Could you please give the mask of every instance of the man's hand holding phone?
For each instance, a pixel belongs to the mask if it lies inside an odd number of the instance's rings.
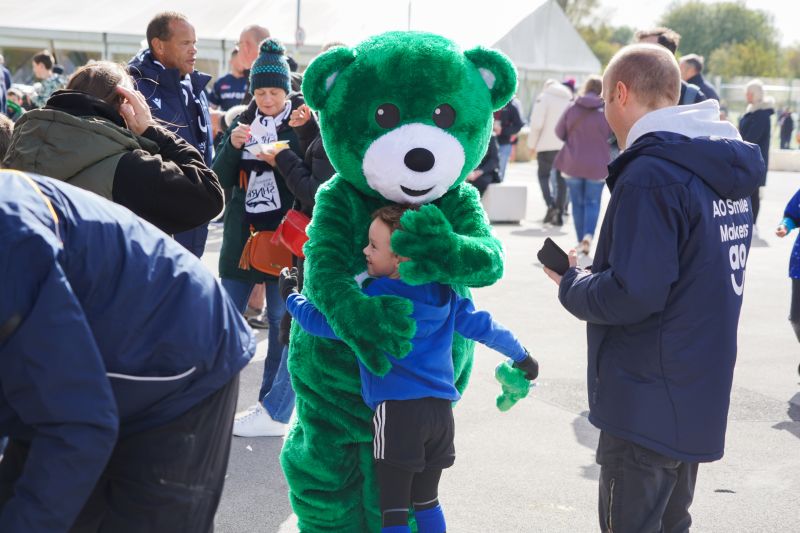
[[[563,274],[570,268],[577,266],[577,253],[575,249],[571,249],[568,253],[564,252],[553,240],[548,237],[543,246],[537,254],[538,259],[544,266],[544,273],[553,280],[556,284],[560,284]]]

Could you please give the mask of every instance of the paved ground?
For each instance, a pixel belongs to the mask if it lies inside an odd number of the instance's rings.
[[[471,385],[456,410],[456,465],[444,473],[440,494],[451,531],[458,533],[516,532],[596,532],[597,467],[593,455],[598,433],[586,420],[584,326],[558,305],[555,286],[542,272],[534,254],[549,235],[565,248],[575,244],[570,218],[562,229],[541,226],[544,208],[535,180],[534,164],[512,164],[509,180],[530,182],[528,219],[519,225],[500,225],[496,229],[507,250],[506,276],[495,285],[474,292],[476,302],[517,333],[541,363],[541,377],[533,395],[504,414],[494,408],[494,397],[500,390],[491,373],[501,356],[483,347],[478,347]],[[740,349],[734,385],[725,457],[721,461],[701,466],[693,511],[696,532],[797,532],[800,500],[800,386],[797,370],[800,349],[787,322],[790,288],[786,265],[793,240],[777,238],[770,232],[781,217],[784,202],[800,187],[799,174],[770,173],[768,187],[763,190],[760,235],[750,254],[739,340]],[[297,532],[287,496],[287,486],[277,462],[282,439],[277,438],[234,439],[226,489],[217,517],[218,533]],[[263,334],[257,356],[242,374],[240,409],[255,402],[267,342]],[[205,263],[215,272],[221,230],[213,230]]]

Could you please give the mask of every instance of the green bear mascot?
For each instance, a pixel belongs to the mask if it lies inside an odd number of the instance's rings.
[[[306,256],[303,293],[324,313],[341,342],[314,337],[293,325],[288,365],[296,395],[296,419],[280,456],[290,490],[290,498],[301,532],[376,532],[381,525],[373,463],[371,411],[362,400],[357,359],[375,374],[384,375],[391,367],[385,354],[401,357],[409,352],[416,327],[410,301],[392,296],[366,297],[355,278],[365,271],[364,249],[373,211],[390,203],[422,205],[419,210],[406,212],[391,241],[394,252],[411,259],[400,266],[401,279],[413,284],[441,281],[465,296],[469,287],[490,286],[503,275],[503,245],[494,237],[475,188],[463,180],[484,157],[493,126],[493,111],[502,108],[516,92],[516,69],[502,53],[480,47],[463,52],[451,41],[438,35],[415,32],[392,32],[373,37],[353,48],[334,47],[313,61],[304,75],[303,90],[308,105],[318,112],[324,147],[337,173],[319,189],[304,251]],[[452,344],[457,389],[463,392],[472,366],[473,344],[457,335]]]

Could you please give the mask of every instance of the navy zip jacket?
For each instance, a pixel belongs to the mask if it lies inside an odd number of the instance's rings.
[[[751,206],[748,199],[757,186],[764,164],[757,146],[732,138],[698,137],[725,128],[717,121],[713,128],[681,128],[681,121],[705,113],[718,119],[717,101],[709,100],[704,103],[664,109],[655,127],[673,124],[685,134],[654,130],[644,131],[609,167],[608,184],[612,194],[604,219],[591,272],[572,267],[560,283],[559,298],[566,309],[587,323],[590,421],[600,429],[670,457],[689,462],[713,461],[722,457],[737,344],[737,332],[744,282],[744,271],[752,233]]]
[[[194,70],[190,75],[193,97],[189,97],[182,86],[179,69],[166,68],[154,59],[150,50],[144,49],[128,63],[128,71],[135,81],[137,88],[145,97],[151,110],[153,117],[161,120],[164,127],[187,141],[203,155],[206,165],[210,167],[213,160],[213,140],[206,88],[212,76]],[[194,98],[200,103],[195,103]]]
[[[0,509],[0,528],[4,532],[61,532],[68,531],[95,485],[120,435],[135,433],[175,419],[230,382],[252,357],[255,347],[251,332],[213,275],[200,262],[171,238],[123,207],[62,182],[28,174],[41,192],[18,171],[0,171],[0,338],[0,433],[31,444],[24,471],[14,486],[14,495]]]
[[[368,296],[390,295],[407,298],[412,301],[414,309],[411,316],[416,322],[417,330],[412,342],[413,347],[408,355],[400,359],[387,355],[393,367],[384,377],[373,375],[359,362],[364,402],[373,410],[384,400],[405,400],[432,397],[456,401],[461,398],[454,384],[454,371],[452,357],[452,340],[454,331],[469,339],[476,340],[519,362],[527,358],[527,352],[511,332],[493,320],[487,311],[476,311],[470,298],[461,298],[448,286],[436,283],[413,286],[400,280],[384,277],[373,280],[363,291]],[[338,339],[322,313],[301,294],[292,294],[287,301],[287,309],[304,330],[315,336]]]

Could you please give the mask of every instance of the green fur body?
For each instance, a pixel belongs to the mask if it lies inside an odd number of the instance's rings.
[[[493,235],[475,189],[462,181],[483,156],[492,124],[491,112],[508,101],[515,88],[515,74],[507,60],[495,52],[479,50],[475,55],[488,54],[500,80],[512,79],[502,95],[490,92],[474,65],[446,39],[426,34],[392,33],[373,38],[355,49],[335,48],[317,58],[307,70],[303,88],[309,105],[319,111],[324,146],[338,173],[319,189],[306,246],[304,294],[320,309],[341,341],[312,337],[295,324],[292,330],[288,366],[296,396],[296,421],[289,433],[280,458],[290,489],[290,499],[302,532],[379,532],[380,518],[372,455],[372,412],[362,401],[358,359],[375,374],[383,375],[391,368],[385,353],[400,357],[409,352],[416,325],[410,317],[412,303],[399,297],[365,297],[353,277],[366,270],[363,252],[373,211],[390,202],[367,185],[360,162],[371,141],[383,134],[374,127],[375,106],[390,100],[398,105],[409,123],[430,122],[431,106],[447,101],[463,112],[450,130],[464,148],[465,164],[447,192],[416,212],[407,212],[402,219],[403,228],[392,235],[394,251],[411,259],[401,266],[401,278],[410,283],[440,282],[450,284],[460,294],[469,295],[468,288],[490,285],[503,275],[503,247]],[[453,344],[456,387],[463,392],[472,366],[473,345],[456,334]],[[431,67],[425,76],[419,72],[420,61]]]

